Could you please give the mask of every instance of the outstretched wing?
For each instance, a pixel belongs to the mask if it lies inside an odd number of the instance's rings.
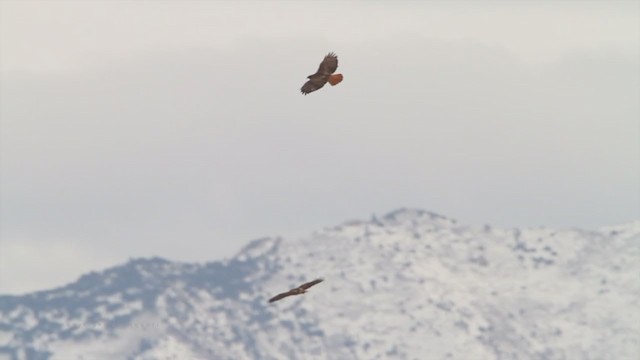
[[[304,95],[306,95],[323,87],[326,83],[328,79],[326,78],[313,78],[308,81],[302,86],[301,91]]]
[[[323,281],[323,279],[317,279],[310,282],[300,285],[300,288],[302,288],[306,290],[315,285]]]
[[[291,290],[283,293],[281,293],[279,294],[270,299],[269,302],[270,303],[280,300],[293,294]]]
[[[328,53],[330,54],[327,54],[319,66],[318,70],[316,74],[329,75],[335,72],[338,66],[338,59],[336,54],[332,52]]]

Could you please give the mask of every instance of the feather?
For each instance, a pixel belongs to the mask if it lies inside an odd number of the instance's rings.
[[[307,289],[323,281],[323,279],[317,279],[303,284],[297,287],[286,292],[281,293],[269,299],[269,303],[271,303],[282,299],[289,296],[296,295],[300,295],[305,293]]]
[[[328,53],[320,64],[316,73],[308,76],[308,80],[300,89],[303,94],[306,95],[323,87],[328,82],[333,86],[341,82],[343,78],[342,74],[338,74],[332,75],[336,70],[338,66],[338,59],[336,54],[332,52]]]
[[[341,74],[333,74],[329,76],[328,82],[329,82],[331,86],[334,86],[341,82],[343,79],[343,75]]]

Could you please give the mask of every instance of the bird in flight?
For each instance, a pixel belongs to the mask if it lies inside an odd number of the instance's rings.
[[[308,76],[308,81],[302,86],[301,91],[304,95],[306,95],[323,87],[328,81],[333,87],[343,80],[343,74],[334,74],[338,66],[338,60],[337,55],[332,52],[330,52],[322,61],[316,73]]]
[[[303,284],[295,288],[283,293],[281,293],[275,296],[269,300],[269,303],[271,303],[282,299],[289,296],[296,295],[300,295],[306,293],[309,288],[323,281],[323,279],[317,279]]]

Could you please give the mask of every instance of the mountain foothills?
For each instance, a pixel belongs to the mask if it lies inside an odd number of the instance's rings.
[[[640,351],[640,221],[596,230],[504,229],[460,225],[454,220],[422,210],[402,209],[368,221],[353,221],[319,231],[297,242],[268,237],[249,243],[239,254],[228,260],[201,264],[179,263],[157,258],[132,260],[121,266],[83,275],[75,282],[60,288],[18,296],[0,296],[0,359],[466,359],[639,359]],[[271,296],[317,278],[325,279],[308,293],[269,303]]]

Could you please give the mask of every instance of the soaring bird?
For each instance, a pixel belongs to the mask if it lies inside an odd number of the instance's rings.
[[[309,288],[323,281],[323,279],[317,279],[303,284],[295,288],[283,293],[281,293],[275,296],[269,300],[269,303],[271,303],[282,299],[289,296],[296,295],[300,295],[306,293]]]
[[[344,79],[342,74],[333,74],[336,70],[338,66],[338,57],[332,52],[331,52],[325,56],[316,73],[308,76],[308,81],[302,86],[301,91],[304,95],[306,95],[323,87],[328,81],[333,87]]]

